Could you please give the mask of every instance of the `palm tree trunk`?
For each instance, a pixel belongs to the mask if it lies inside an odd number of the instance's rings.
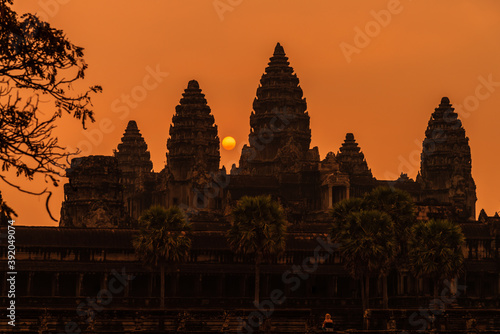
[[[255,290],[254,299],[254,304],[257,308],[259,304],[260,286],[260,266],[256,260],[255,267],[255,287],[254,292]]]
[[[387,282],[387,275],[383,275],[382,278],[382,285],[383,303],[383,307],[384,309],[388,309],[388,299]]]
[[[360,278],[362,288],[363,318],[363,329],[368,331],[369,327],[369,322],[367,309],[369,308],[369,277],[367,274],[366,276]]]
[[[370,289],[370,279],[369,275],[366,275],[365,278],[365,287],[366,291],[365,295],[366,303],[366,309],[370,308],[369,307]]]
[[[165,306],[165,268],[163,262],[160,266],[161,272],[161,283],[160,292],[161,296],[160,307],[163,309]]]
[[[437,277],[435,278],[434,279],[433,285],[434,289],[434,298],[437,299],[438,297],[438,282],[439,282]]]
[[[173,286],[172,297],[177,297],[177,294],[179,282],[179,273],[176,269],[175,271],[175,275],[173,275]]]
[[[361,290],[361,295],[362,303],[363,313],[366,309],[366,305],[365,290],[364,283],[364,279],[363,276],[360,280]]]

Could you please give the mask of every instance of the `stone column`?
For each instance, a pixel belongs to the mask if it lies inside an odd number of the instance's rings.
[[[203,278],[203,274],[199,274],[195,279],[195,288],[194,286],[195,292],[195,296],[201,296],[202,292],[202,286]]]
[[[497,299],[500,295],[500,274],[499,272],[497,279],[497,294],[496,292]]]
[[[78,276],[77,284],[76,289],[76,297],[80,297],[81,295],[82,285],[83,279],[83,275],[85,274],[80,273]]]
[[[247,278],[247,274],[244,274],[241,280],[241,295],[242,297],[246,297],[246,292]]]
[[[51,294],[53,297],[59,295],[59,273],[53,273],[52,285],[52,289]]]
[[[261,272],[260,283],[260,296],[264,296],[268,295],[268,282],[269,278],[268,274],[264,273]]]
[[[149,277],[148,284],[148,293],[147,297],[150,298],[152,297],[153,283],[154,275],[153,273],[149,273],[148,276]]]
[[[305,297],[308,298],[312,298],[312,280],[314,280],[314,276],[310,276],[306,281]]]
[[[383,297],[383,293],[382,291],[383,287],[382,276],[379,276],[377,279],[377,289],[376,294],[377,298],[381,298]]]
[[[29,272],[28,276],[27,291],[27,296],[31,296],[32,290],[33,273],[34,272]]]
[[[121,302],[125,305],[129,305],[132,303],[130,298],[128,297],[130,296],[131,284],[133,284],[133,280],[128,280],[129,277],[135,273],[130,273],[127,276],[127,282],[124,284],[123,289],[123,302]],[[138,275],[137,274],[137,273],[134,274]]]
[[[224,273],[222,273],[218,281],[218,297],[223,297],[225,295],[224,291],[226,278]]]
[[[103,272],[100,276],[100,289],[107,289],[107,287],[106,274],[104,273]]]
[[[179,273],[177,272],[173,273],[172,272],[171,281],[171,285],[172,297],[176,297],[178,294],[177,289],[178,291]]]
[[[333,192],[332,186],[329,185],[328,188],[328,207],[329,209],[333,207],[333,197],[332,190]]]
[[[479,285],[479,296],[480,298],[484,298],[484,288],[485,272],[483,271],[482,270],[479,279],[480,284]]]
[[[105,274],[104,272],[103,280],[103,284],[105,289],[108,289],[108,281],[109,279],[107,271]]]

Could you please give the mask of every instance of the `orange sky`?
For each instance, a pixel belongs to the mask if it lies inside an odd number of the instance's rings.
[[[448,96],[454,106],[465,105],[461,117],[470,141],[474,176],[478,194],[477,213],[484,207],[489,215],[500,209],[498,191],[500,184],[498,145],[500,141],[500,1],[430,0],[373,1],[329,0],[164,0],[149,1],[129,0],[15,0],[18,13],[37,12],[55,27],[63,29],[72,42],[85,48],[88,67],[85,85],[101,84],[105,92],[93,98],[97,122],[89,126],[86,135],[77,121],[65,116],[59,123],[57,134],[62,144],[69,147],[79,147],[87,154],[111,155],[119,142],[129,119],[135,119],[149,147],[156,172],[164,167],[168,131],[175,108],[190,79],[198,80],[218,125],[220,137],[233,136],[238,143],[233,151],[221,150],[222,162],[227,167],[238,161],[242,145],[248,141],[249,117],[259,80],[278,41],[283,45],[307,99],[312,131],[312,146],[319,146],[321,159],[330,151],[337,152],[347,132],[353,132],[375,177],[379,179],[393,178],[405,171],[414,179],[418,170],[421,145],[429,117],[443,96]],[[21,194],[3,186],[4,199],[19,212],[18,225],[59,225],[50,220],[44,209],[44,199]],[[58,219],[63,193],[59,186],[49,204]],[[169,75],[143,83],[148,72],[157,69]],[[128,107],[119,99],[132,93],[137,97]],[[341,47],[357,47],[357,51],[346,58]],[[356,39],[358,32],[367,29],[369,41]],[[31,190],[43,189],[44,181],[30,183]],[[217,12],[214,5],[229,6],[225,12]],[[477,87],[487,80],[494,82],[487,87]],[[374,20],[378,14],[383,26]]]

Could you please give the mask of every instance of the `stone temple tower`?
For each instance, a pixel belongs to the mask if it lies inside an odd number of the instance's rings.
[[[416,181],[422,185],[422,201],[427,203],[447,207],[451,218],[460,222],[475,219],[476,187],[471,172],[471,154],[469,144],[463,127],[448,98],[443,97],[439,106],[435,110],[430,119],[425,134],[421,156],[421,168]]]
[[[70,168],[65,171],[70,182],[64,185],[64,202],[62,203],[60,225],[62,227],[95,227],[104,228],[129,227],[129,222],[125,215],[123,199],[123,186],[120,184],[121,172],[116,158],[109,156],[88,156],[72,159]]]
[[[337,154],[336,159],[340,167],[340,171],[349,175],[350,185],[349,193],[351,197],[360,197],[372,189],[374,180],[372,173],[367,164],[364,154],[355,139],[353,133],[347,133],[344,141]]]
[[[168,196],[167,205],[178,205],[183,204],[192,207],[195,200],[196,190],[204,187],[210,180],[212,175],[219,171],[220,155],[220,143],[217,126],[210,109],[197,81],[191,80],[188,84],[172,119],[172,124],[169,131],[170,137],[167,142],[167,166],[166,175],[168,192],[175,195]]]
[[[154,179],[152,171],[153,165],[151,161],[147,145],[139,130],[136,122],[132,119],[128,124],[120,143],[114,153],[122,176],[120,180],[123,187],[125,206],[128,213],[133,219],[138,219],[142,212],[150,207],[152,203],[151,195],[154,185]]]
[[[347,133],[345,140],[336,156],[338,162],[339,162],[341,171],[349,174],[350,175],[361,177],[363,176],[367,177],[371,180],[373,177],[370,169],[369,169],[363,153],[362,153],[360,148],[354,137],[353,133]]]
[[[306,111],[307,105],[297,77],[289,63],[282,46],[278,43],[267,67],[261,78],[253,104],[253,111],[250,117],[250,123],[249,146],[244,146],[240,160],[240,172],[253,174],[268,175],[274,174],[285,169],[294,169],[293,165],[298,165],[308,158],[308,153],[311,140],[310,119]]]

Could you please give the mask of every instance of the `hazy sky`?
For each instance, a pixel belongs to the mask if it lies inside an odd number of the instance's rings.
[[[470,141],[474,177],[477,187],[477,213],[484,207],[489,215],[499,210],[500,184],[498,145],[500,141],[500,2],[463,0],[340,1],[248,0],[149,0],[15,0],[17,13],[37,12],[54,26],[64,31],[72,42],[85,48],[85,58],[89,66],[84,85],[102,84],[104,92],[94,98],[96,122],[83,131],[78,121],[66,116],[59,123],[57,134],[62,144],[72,148],[79,147],[85,155],[110,155],[120,141],[128,120],[135,119],[149,147],[156,172],[164,167],[168,131],[175,108],[190,79],[198,80],[212,110],[221,138],[232,135],[238,143],[233,151],[221,150],[222,164],[229,168],[238,161],[243,144],[247,143],[252,102],[261,77],[277,42],[282,44],[299,79],[308,103],[312,132],[312,146],[318,146],[322,159],[330,151],[337,152],[347,132],[353,132],[375,177],[379,179],[394,179],[403,171],[414,179],[419,168],[421,147],[429,117],[443,96],[448,96],[455,107],[461,106],[460,116]],[[58,225],[46,215],[44,199],[21,194],[2,185],[3,198],[19,212],[18,225]],[[58,219],[63,195],[62,186],[55,190],[49,207]],[[43,179],[30,185],[32,190],[44,189]]]

